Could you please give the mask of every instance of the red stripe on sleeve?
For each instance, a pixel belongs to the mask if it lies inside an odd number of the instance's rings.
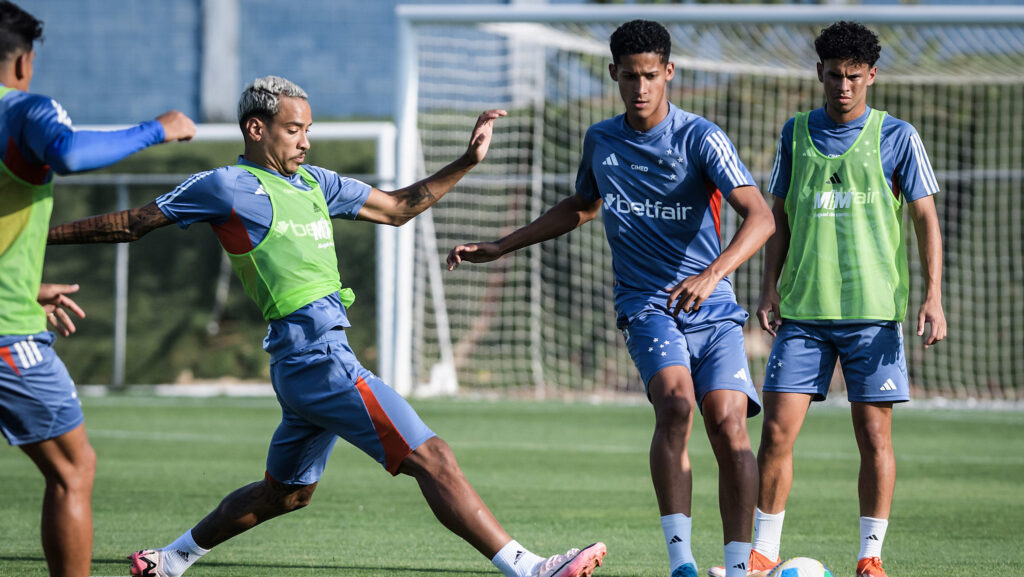
[[[16,374],[20,375],[20,372],[15,363],[9,347],[2,347],[0,350],[0,356],[11,368]]]
[[[722,194],[716,187],[710,195],[709,209],[713,218],[715,229],[720,242],[721,240],[721,216]]]
[[[6,153],[3,162],[14,175],[26,182],[33,185],[40,185],[45,183],[50,170],[48,165],[38,165],[30,163],[22,154],[15,140],[12,136],[8,142]]]
[[[407,443],[379,403],[369,386],[361,376],[356,382],[356,386],[361,396],[373,423],[376,432],[385,452],[385,468],[393,475],[397,475],[399,466],[412,451]]]
[[[223,224],[211,226],[223,247],[229,254],[245,254],[253,249],[253,245],[243,222],[233,208],[231,214]]]

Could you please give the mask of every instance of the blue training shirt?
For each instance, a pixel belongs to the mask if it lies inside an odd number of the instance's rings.
[[[721,253],[721,203],[737,187],[754,185],[754,179],[738,157],[734,145],[719,127],[701,116],[682,110],[670,103],[669,114],[660,124],[645,132],[633,130],[622,115],[594,124],[586,133],[576,185],[577,194],[589,201],[602,200],[605,232],[612,252],[616,310],[620,327],[646,309],[659,308],[664,310],[670,290],[686,278],[703,272]],[[729,277],[721,281],[706,303],[737,302]]]
[[[159,121],[152,120],[127,129],[112,131],[75,131],[69,115],[57,101],[45,96],[13,90],[0,99],[0,158],[15,175],[31,184],[38,185],[50,182],[54,173],[65,174],[96,169],[107,166],[147,147],[164,142],[165,133]]]
[[[262,189],[256,175],[235,166],[227,166],[194,174],[174,190],[157,198],[156,204],[165,215],[184,229],[197,222],[209,222],[225,251],[235,254],[242,254],[257,246],[266,235],[272,222],[273,212],[269,197]],[[333,328],[351,326],[337,292],[304,306],[283,318],[270,321],[263,347],[275,359],[294,351],[302,349]],[[335,172],[315,166],[303,165],[321,187],[331,217],[354,220],[371,192],[369,185],[355,179],[340,176]],[[288,181],[291,185],[304,190],[311,190],[298,173],[288,177],[239,157],[239,164],[260,168]]]
[[[884,173],[890,187],[898,198],[902,195],[909,203],[937,193],[939,189],[931,164],[919,135],[912,125],[887,114],[881,126],[881,160]],[[810,112],[808,119],[808,130],[815,146],[822,154],[835,157],[843,154],[851,147],[867,122],[871,109],[867,108],[862,116],[848,123],[837,123],[830,118],[823,107]],[[790,118],[783,127],[768,188],[769,192],[780,198],[785,198],[789,190],[792,171],[792,159],[794,119]]]

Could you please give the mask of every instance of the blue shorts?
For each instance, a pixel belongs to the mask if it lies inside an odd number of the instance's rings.
[[[289,354],[271,363],[271,379],[282,409],[282,420],[273,436],[267,457],[267,474],[274,480],[289,485],[308,485],[319,481],[337,438],[341,437],[375,459],[395,476],[404,458],[424,442],[435,435],[423,422],[406,400],[359,363],[349,345],[344,330],[332,330],[312,343],[309,348]]]
[[[640,374],[646,390],[652,378],[661,370],[670,366],[684,366],[690,371],[694,385],[694,394],[700,408],[706,393],[715,390],[734,390],[743,392],[749,397],[747,416],[752,417],[760,412],[760,403],[751,378],[745,350],[742,328],[748,315],[737,303],[721,303],[702,306],[696,313],[681,313],[679,317],[672,317],[665,310],[653,309],[642,312],[634,318],[622,329],[629,352]]]
[[[904,402],[910,399],[901,323],[895,321],[842,324],[820,324],[785,320],[778,330],[767,366],[763,392],[809,393],[815,401],[824,400],[828,394],[837,358],[841,365],[846,383],[848,400],[852,402]]]
[[[0,428],[10,444],[15,446],[36,443],[55,438],[76,428],[85,421],[74,383],[64,365],[51,347],[56,335],[47,331],[29,336],[0,336]]]

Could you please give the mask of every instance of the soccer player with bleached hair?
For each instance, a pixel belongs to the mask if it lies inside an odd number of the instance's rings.
[[[857,577],[886,577],[880,558],[895,486],[895,461],[891,435],[893,405],[910,400],[901,324],[907,312],[909,283],[902,208],[908,208],[919,245],[925,295],[917,317],[917,332],[926,348],[945,338],[947,329],[941,301],[942,246],[934,199],[938,186],[923,145],[914,127],[866,104],[869,88],[875,82],[880,48],[877,36],[862,24],[840,21],[824,29],[815,41],[818,77],[824,89],[825,106],[790,118],[783,127],[769,187],[775,198],[773,210],[777,231],[767,245],[761,298],[757,313],[762,328],[775,337],[763,388],[765,414],[759,451],[760,485],[753,551],[749,562],[752,572],[765,572],[778,563],[785,507],[793,482],[793,448],[811,402],[826,399],[837,358],[842,365],[861,462],[857,486],[860,504],[860,546],[856,571]]]
[[[173,111],[129,129],[110,132],[75,131],[67,113],[55,99],[28,92],[34,73],[34,43],[42,38],[42,22],[12,2],[0,1],[0,429],[10,444],[18,447],[35,462],[45,480],[41,526],[43,550],[51,576],[82,577],[89,575],[93,537],[92,530],[91,495],[97,458],[85,431],[83,414],[72,378],[52,347],[56,336],[46,330],[47,321],[66,337],[77,330],[67,311],[84,317],[84,313],[68,295],[78,290],[78,285],[42,284],[42,278],[47,229],[53,204],[53,173],[66,174],[106,167],[144,148],[167,141],[190,139],[194,132],[193,122],[180,112]]]
[[[390,474],[414,477],[437,520],[492,561],[505,577],[589,577],[607,552],[603,542],[544,558],[529,551],[505,532],[462,473],[448,444],[432,432],[403,398],[359,363],[347,341],[347,310],[356,296],[340,284],[331,218],[354,219],[399,226],[436,203],[488,153],[494,121],[506,112],[492,109],[479,115],[465,154],[435,174],[400,190],[386,192],[320,167],[304,164],[313,117],[305,90],[283,78],[268,75],[245,88],[237,109],[246,149],[237,164],[195,174],[171,192],[140,208],[103,215],[52,228],[49,237],[51,244],[134,241],[153,230],[176,222],[182,229],[201,222],[211,225],[250,298],[259,306],[270,327],[263,344],[270,357],[272,383],[282,408],[282,418],[269,447],[264,478],[231,492],[204,519],[164,548],[142,550],[128,556],[133,577],[178,577],[212,548],[268,519],[308,506],[338,436],[346,440],[380,463]]]
[[[745,423],[761,408],[749,374],[742,331],[747,314],[737,303],[729,275],[759,249],[773,232],[772,213],[728,137],[718,126],[696,114],[679,109],[668,100],[667,88],[674,75],[669,32],[659,23],[637,20],[622,24],[611,36],[610,76],[617,84],[626,112],[593,125],[585,134],[575,193],[527,225],[497,241],[458,245],[448,255],[449,270],[464,262],[489,262],[515,250],[565,234],[595,218],[602,209],[605,230],[613,255],[616,318],[654,409],[655,423],[650,452],[650,466],[673,577],[695,577],[698,569],[691,550],[691,509],[692,475],[687,450],[695,409],[699,409],[718,464],[720,501],[728,577],[743,576],[750,549],[751,522],[757,491],[757,470]],[[732,241],[723,250],[719,217],[724,199],[744,219]]]

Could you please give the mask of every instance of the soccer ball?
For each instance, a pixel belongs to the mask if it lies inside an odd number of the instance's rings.
[[[778,565],[769,573],[768,577],[833,577],[831,571],[820,562],[814,559],[806,557],[797,557],[788,560]]]

